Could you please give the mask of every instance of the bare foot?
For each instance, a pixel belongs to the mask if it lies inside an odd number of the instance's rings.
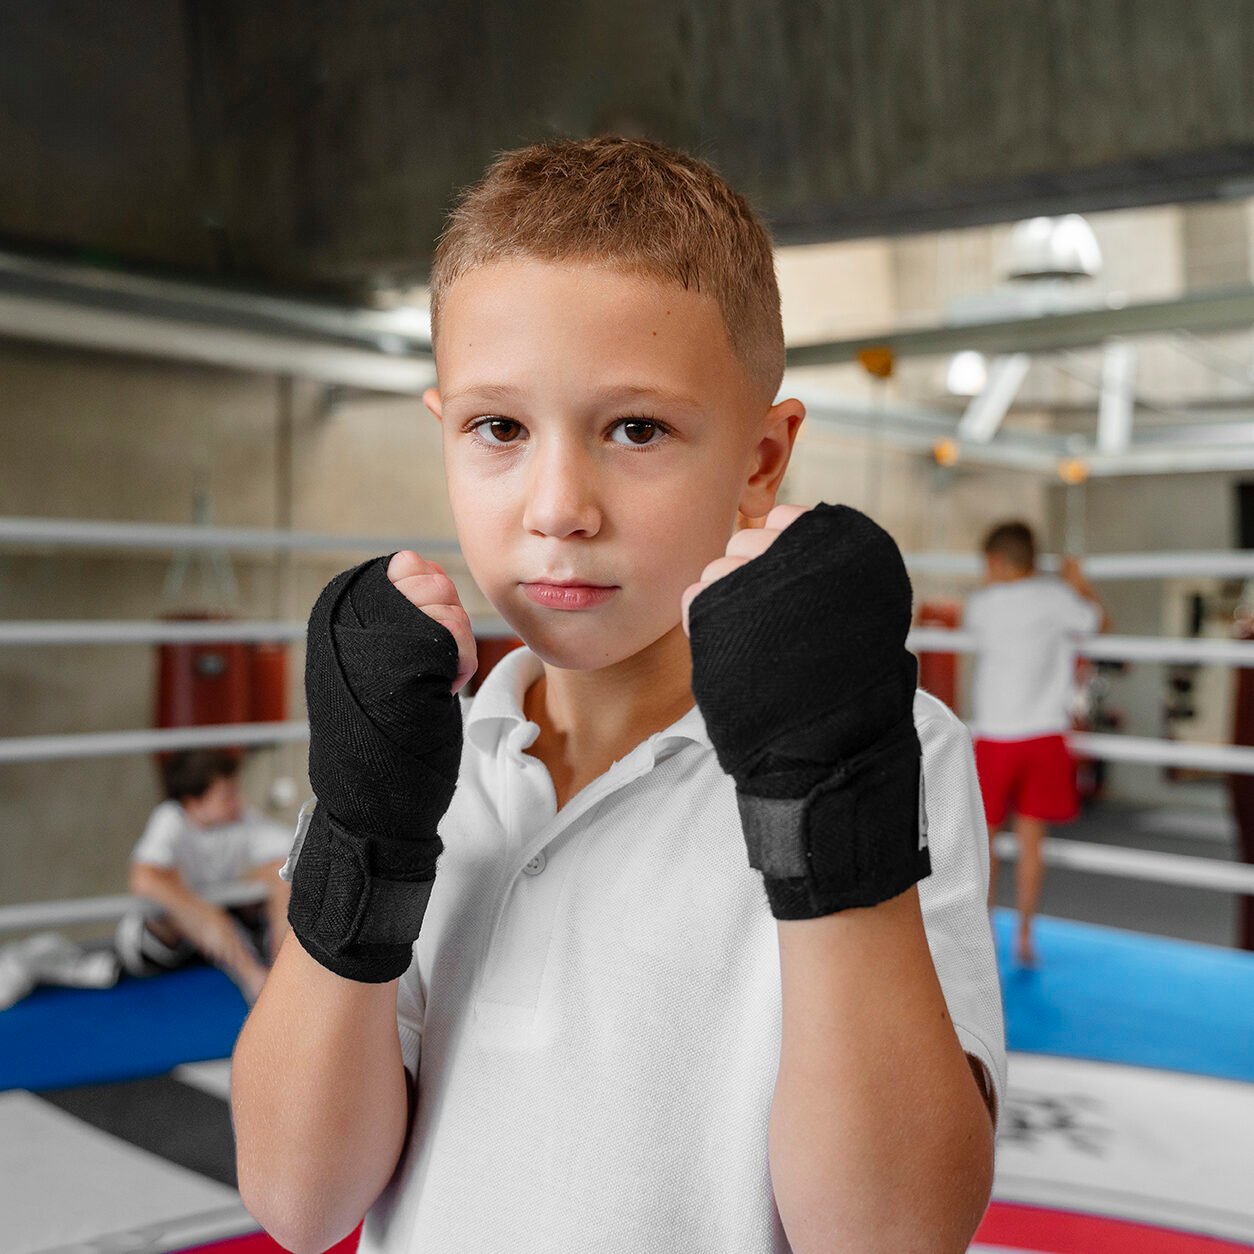
[[[1016,949],[1016,962],[1021,967],[1035,969],[1038,965],[1038,958],[1032,940],[1030,936],[1021,934],[1018,938]]]

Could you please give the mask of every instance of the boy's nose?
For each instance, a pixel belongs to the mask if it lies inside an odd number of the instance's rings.
[[[523,521],[527,530],[560,539],[573,534],[594,535],[599,529],[601,521],[596,474],[588,459],[572,448],[555,445],[532,462]]]

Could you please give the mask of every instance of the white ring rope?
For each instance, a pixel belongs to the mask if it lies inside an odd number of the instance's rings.
[[[306,628],[304,622],[275,622],[220,619],[188,621],[104,620],[37,620],[0,622],[0,646],[38,646],[185,643],[222,643],[236,641],[275,641],[295,643],[304,641]],[[1254,641],[1102,635],[1077,638],[1076,651],[1079,656],[1098,659],[1254,667]],[[968,633],[943,628],[917,627],[910,632],[906,645],[915,652],[976,653],[976,638]],[[485,617],[472,620],[472,629],[479,638],[505,637],[514,633],[502,619]]]
[[[0,739],[0,764],[57,760],[92,757],[133,755],[182,749],[245,745],[265,745],[306,742],[309,735],[308,723],[303,721],[214,725],[152,730],[136,730],[58,735],[40,735]]]
[[[1080,559],[1086,576],[1094,581],[1171,579],[1176,578],[1215,577],[1247,580],[1254,579],[1254,551],[1221,550],[1217,551],[1174,551],[1143,553],[1082,555]],[[978,578],[983,574],[983,562],[979,556],[971,553],[920,552],[903,555],[907,566],[912,572]],[[1037,563],[1041,570],[1055,571],[1061,561],[1057,555],[1041,555]]]
[[[234,745],[263,745],[306,742],[310,731],[305,721],[289,721],[61,735],[40,735],[0,739],[0,764],[138,754],[188,748]],[[1254,747],[1195,743],[1117,735],[1078,732],[1068,735],[1068,743],[1079,754],[1103,760],[1188,767],[1232,774],[1254,774]]]
[[[423,553],[457,553],[456,540],[413,537],[373,537],[211,526],[198,524],[185,525],[14,517],[0,517],[0,544],[90,548],[117,548],[164,551],[201,549],[243,551],[315,550],[328,551],[356,551],[379,554],[407,548]]]
[[[1224,773],[1254,774],[1254,746],[1241,746],[1183,742],[1178,740],[1145,738],[1119,734],[1072,732],[1066,738],[1073,752],[1105,761],[1187,767]]]
[[[210,620],[36,620],[0,622],[0,646],[36,646],[186,643],[207,643],[220,644],[235,641],[270,641],[303,642],[306,634],[305,622],[259,621],[214,619]],[[513,636],[513,630],[499,617],[482,616],[472,619],[472,631],[481,638]]]
[[[0,932],[73,925],[117,920],[137,905],[147,915],[161,914],[164,910],[158,904],[143,898],[122,894],[73,900],[29,903],[0,907]],[[200,896],[221,906],[235,906],[264,901],[268,891],[266,885],[255,881],[241,881],[225,885],[204,887],[198,890]]]
[[[188,621],[100,620],[16,620],[0,623],[0,646],[36,646],[188,643],[267,642],[304,642],[307,624],[300,622],[275,622],[217,619]]]
[[[293,531],[209,526],[0,516],[0,544],[65,547],[146,549],[150,550],[205,549],[244,551],[316,550],[382,553],[408,547],[422,553],[455,553],[460,549],[455,539],[442,538],[350,536]],[[1082,558],[1085,574],[1093,580],[1188,578],[1204,576],[1254,580],[1254,551],[1219,550],[1087,555]],[[907,567],[918,572],[979,577],[983,567],[979,556],[968,552],[920,552],[904,554]],[[1038,560],[1042,570],[1056,570],[1060,558],[1043,554]]]
[[[1215,859],[1088,843],[1051,837],[1042,847],[1044,859],[1048,864],[1097,873],[1233,893],[1254,894],[1254,867]],[[149,914],[160,913],[159,905],[127,894],[62,901],[29,903],[0,907],[0,933],[112,921],[137,905]],[[266,887],[253,881],[203,889],[201,895],[220,905],[238,905],[263,900]],[[1011,833],[1000,833],[992,846],[998,858],[1012,860],[1018,857],[1018,844]]]
[[[1075,841],[1050,836],[1041,846],[1043,859],[1048,864],[1092,872],[1173,884],[1184,887],[1198,887],[1243,894],[1254,894],[1254,866],[1215,859]],[[1001,833],[994,840],[993,851],[999,858],[1018,859],[1018,841],[1009,833]]]
[[[1214,638],[1174,638],[1103,635],[1076,637],[1075,650],[1079,656],[1105,660],[1140,660],[1165,663],[1212,664],[1254,667],[1254,641]],[[909,634],[906,646],[915,652],[930,652],[974,654],[978,651],[975,635],[963,631],[931,627],[915,627]]]

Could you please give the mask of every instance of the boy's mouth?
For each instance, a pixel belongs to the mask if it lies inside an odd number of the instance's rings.
[[[525,583],[557,587],[581,587],[602,588],[610,587],[614,585],[603,585],[583,579],[574,577],[570,578],[547,577],[532,581],[525,581]]]
[[[592,584],[575,581],[542,580],[544,581],[525,582],[521,585],[525,594],[533,603],[549,608],[564,610],[576,610],[592,608],[610,599],[618,587]]]

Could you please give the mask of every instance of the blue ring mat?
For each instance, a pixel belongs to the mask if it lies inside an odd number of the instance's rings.
[[[1047,917],[1034,921],[1034,937],[1041,964],[1035,969],[1019,968],[1010,960],[1017,918],[1011,910],[997,909],[993,919],[1010,1050],[1126,1064],[1254,1082],[1254,953]]]
[[[994,919],[1010,1049],[1145,1066],[1254,1082],[1254,954],[1045,917],[1037,921],[1036,941],[1042,965],[1034,970],[1017,969],[1010,960],[1014,923],[1013,913],[999,908]],[[48,1089],[165,1074],[180,1063],[227,1057],[246,1016],[246,1005],[234,984],[215,968],[199,966],[145,980],[127,977],[109,991],[41,988],[0,1015],[0,1088]]]
[[[42,987],[0,1014],[0,1089],[19,1088],[33,1091],[162,1075],[183,1063],[228,1057],[248,1010],[238,988],[223,973],[209,966],[196,966],[144,980],[126,976],[112,989],[90,990]]]

